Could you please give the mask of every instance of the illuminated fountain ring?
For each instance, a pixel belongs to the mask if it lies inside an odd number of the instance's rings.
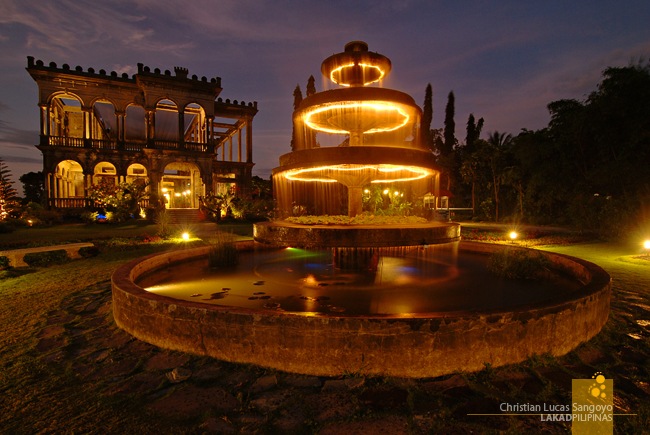
[[[419,116],[419,109],[412,98],[408,95],[399,91],[383,88],[356,88],[348,88],[334,89],[318,93],[304,99],[298,109],[294,114],[294,120],[304,122],[308,127],[317,131],[334,134],[351,134],[355,135],[389,132],[404,127]],[[350,145],[362,145],[358,142]]]

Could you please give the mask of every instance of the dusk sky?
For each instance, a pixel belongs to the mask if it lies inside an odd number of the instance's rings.
[[[425,0],[375,1],[154,0],[116,1],[66,0],[0,0],[0,157],[4,159],[16,179],[25,172],[42,170],[41,152],[34,146],[38,141],[37,85],[26,72],[27,56],[61,64],[134,74],[139,62],[162,71],[178,66],[188,67],[190,75],[222,78],[223,98],[258,102],[259,112],[254,121],[254,174],[266,178],[277,164],[279,156],[290,151],[292,92],[298,83],[304,91],[308,76],[315,75],[318,92],[325,89],[319,72],[322,59],[341,51],[350,40],[366,40],[370,49],[390,58],[394,69],[382,86],[409,93],[421,107],[428,82],[432,84],[434,96],[434,128],[442,128],[448,92],[453,91],[456,98],[456,136],[462,141],[469,113],[485,119],[483,137],[494,130],[515,135],[523,129],[539,129],[548,125],[547,103],[569,97],[582,100],[594,90],[607,66],[624,66],[650,58],[650,0],[599,1],[429,1]]]

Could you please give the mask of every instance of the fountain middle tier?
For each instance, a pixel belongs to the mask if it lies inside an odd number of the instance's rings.
[[[368,142],[375,143],[378,139],[371,141],[369,137],[376,134],[395,132],[401,133],[399,140],[389,139],[390,146],[415,147],[419,144],[419,126],[421,115],[421,110],[409,95],[395,90],[382,88],[356,88],[335,89],[317,93],[303,100],[293,115],[294,128],[297,132],[304,128],[308,131],[349,135],[348,146],[362,146]],[[297,148],[311,148],[318,145],[306,141],[297,144]]]

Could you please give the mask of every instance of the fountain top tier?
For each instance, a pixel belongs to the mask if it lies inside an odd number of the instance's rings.
[[[335,54],[324,60],[321,66],[321,71],[324,76],[334,82],[342,86],[351,87],[365,86],[382,80],[391,71],[391,63],[389,59],[381,54],[368,51],[368,44],[362,41],[351,41],[345,45],[344,52]]]

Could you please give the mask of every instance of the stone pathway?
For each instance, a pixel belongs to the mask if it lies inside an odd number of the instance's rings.
[[[649,427],[650,404],[649,325],[637,321],[650,318],[650,297],[616,287],[613,318],[605,327],[609,333],[594,339],[563,358],[537,357],[523,364],[468,374],[461,373],[433,379],[364,378],[361,373],[334,379],[289,374],[161,349],[135,339],[115,326],[111,313],[110,282],[103,282],[64,299],[58,308],[48,313],[47,322],[38,330],[28,365],[6,368],[15,378],[10,387],[0,385],[0,406],[6,411],[0,422],[3,433],[225,433],[413,434],[436,433],[481,433],[486,431],[539,432],[539,417],[505,417],[467,416],[478,413],[499,413],[499,403],[570,403],[571,378],[589,378],[597,371],[615,374],[616,412],[634,412],[643,414],[635,419],[630,417],[620,428]],[[543,427],[545,433],[567,433],[571,423],[544,422]]]

